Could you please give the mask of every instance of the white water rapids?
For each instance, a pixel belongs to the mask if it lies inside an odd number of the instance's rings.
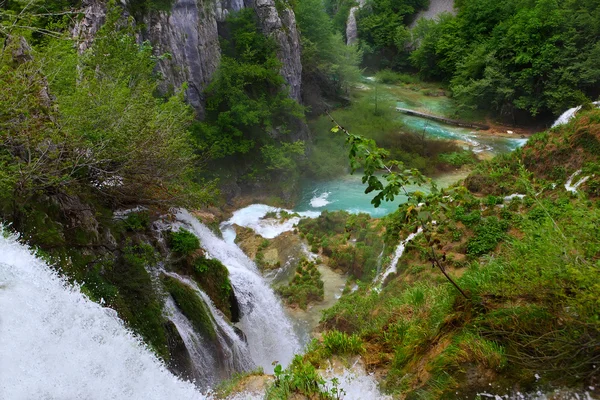
[[[203,248],[207,251],[208,255],[221,261],[228,269],[232,285],[239,303],[242,315],[239,325],[246,336],[251,357],[256,365],[262,367],[265,373],[272,373],[274,368],[273,362],[277,362],[285,366],[289,364],[295,354],[301,352],[300,344],[290,322],[284,313],[282,305],[272,290],[260,275],[256,266],[235,244],[229,243],[218,237],[188,212],[184,210],[179,210],[176,215],[177,221],[172,228],[177,229],[182,226],[194,233],[200,240]]]
[[[113,310],[101,306],[87,299],[78,289],[67,284],[42,261],[34,256],[29,249],[18,243],[14,237],[3,238],[0,228],[0,399],[15,400],[46,399],[50,400],[77,399],[95,400],[118,399],[148,400],[179,399],[206,399],[191,383],[181,381],[167,370],[165,366],[130,332],[126,329]]]
[[[570,109],[566,111],[556,120],[552,126],[552,128],[562,125],[566,124],[572,119],[576,116],[577,112],[581,110],[582,106],[578,106]],[[600,107],[600,101],[597,101],[592,103],[594,105],[598,107]]]
[[[213,397],[199,392],[192,383],[182,381],[167,370],[148,348],[125,327],[114,311],[91,301],[76,288],[62,280],[46,263],[39,259],[25,246],[17,242],[15,237],[4,237],[0,228],[0,400],[66,400],[74,399],[97,400],[163,400],[167,399],[188,400],[207,400]],[[372,376],[346,371],[328,377],[337,377],[346,393],[343,400],[383,399]],[[228,399],[233,400],[258,400],[264,397],[264,393],[238,393]],[[271,335],[269,327],[281,321],[274,320],[265,325],[254,326],[256,331],[264,330],[267,336]],[[277,348],[290,345],[289,337],[281,336],[274,341]],[[176,307],[168,299],[166,308],[171,311]],[[274,327],[282,335],[287,333],[280,328]],[[274,349],[275,356],[283,350]],[[203,234],[202,239],[211,238]],[[184,326],[185,320],[178,319]],[[270,308],[278,308],[273,303]]]
[[[391,274],[397,272],[397,265],[405,250],[407,244],[411,241],[418,235],[423,232],[420,226],[417,231],[408,235],[406,239],[402,240],[398,245],[394,253],[394,256],[390,264],[384,272],[384,273],[375,278],[375,282],[376,286],[380,286],[384,283],[386,278]]]

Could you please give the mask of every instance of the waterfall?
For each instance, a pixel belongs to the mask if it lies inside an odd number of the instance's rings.
[[[346,28],[346,41],[347,45],[355,44],[358,38],[357,27],[356,12],[364,5],[366,0],[358,0],[358,6],[355,6],[350,9],[347,21]]]
[[[183,225],[197,236],[208,254],[222,262],[228,270],[230,275],[230,280],[235,291],[242,315],[239,325],[246,336],[251,357],[256,365],[262,367],[265,373],[272,373],[274,369],[273,362],[287,366],[295,354],[301,350],[298,339],[290,322],[285,315],[281,304],[270,287],[265,282],[260,275],[256,266],[235,244],[229,243],[218,237],[186,210],[179,210],[176,215],[177,222],[173,224],[173,228],[177,229]]]
[[[166,368],[142,342],[124,327],[114,311],[89,300],[77,288],[66,283],[47,265],[13,237],[4,237],[0,226],[0,398],[13,400],[42,399],[84,399],[88,400],[121,399],[147,400],[152,399],[206,399],[191,383],[182,381],[169,372]]]
[[[347,45],[355,44],[358,38],[357,29],[357,23],[355,14],[359,7],[355,6],[350,9],[347,22],[346,31],[346,41]]]
[[[230,324],[226,321],[221,312],[214,305],[213,301],[198,286],[194,281],[174,273],[165,272],[165,275],[170,276],[193,289],[203,301],[208,308],[212,317],[219,344],[218,362],[206,366],[204,362],[204,357],[199,360],[199,366],[204,375],[209,374],[209,379],[212,378],[212,383],[216,383],[218,378],[225,379],[230,377],[236,372],[250,371],[256,367],[251,358],[247,344],[241,339]],[[205,342],[198,341],[195,343],[191,343],[192,347],[196,344],[194,351],[198,353],[205,353],[210,350],[214,350]],[[195,332],[188,320],[189,329]],[[224,375],[219,377],[219,371],[223,371]],[[188,327],[183,326],[184,331],[188,331]],[[190,349],[186,341],[186,348]]]
[[[556,120],[552,126],[552,128],[562,125],[567,124],[571,119],[575,117],[576,113],[582,108],[582,106],[578,106],[570,109],[566,111]],[[598,107],[600,107],[600,101],[596,101],[596,102],[591,103]]]
[[[204,388],[212,386],[218,382],[220,377],[218,375],[219,369],[217,368],[218,362],[215,356],[212,346],[196,332],[191,323],[176,306],[174,300],[169,296],[165,303],[165,309],[167,317],[175,326],[184,343],[192,363],[192,368],[193,378],[197,386]]]
[[[375,281],[378,285],[382,285],[387,277],[392,273],[396,273],[397,269],[397,265],[405,250],[407,244],[415,238],[419,234],[422,232],[422,228],[420,226],[417,231],[409,235],[407,238],[400,242],[395,251],[394,256],[390,264],[383,274],[377,277],[376,277]]]

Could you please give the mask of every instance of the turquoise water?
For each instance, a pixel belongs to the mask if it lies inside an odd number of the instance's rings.
[[[414,132],[419,133],[425,131],[426,135],[433,138],[439,139],[460,141],[463,147],[471,149],[476,153],[480,153],[485,152],[494,155],[510,152],[524,145],[527,140],[516,136],[515,138],[494,136],[483,134],[473,130],[464,128],[447,125],[434,121],[412,116],[401,114],[399,117],[408,128]]]
[[[335,211],[344,210],[353,213],[367,213],[374,217],[382,217],[395,211],[399,205],[407,201],[406,196],[399,196],[392,202],[383,202],[377,209],[370,203],[375,193],[365,194],[366,185],[362,183],[360,174],[356,175],[350,175],[326,181],[318,182],[305,182],[303,186],[303,194],[294,210],[298,212],[315,211]],[[434,180],[438,187],[446,187],[460,179],[465,177],[466,173],[462,172],[443,176]],[[430,189],[426,186],[408,186],[407,191],[421,191],[425,193],[429,193]]]
[[[399,196],[392,202],[382,203],[379,208],[374,208],[371,202],[374,194],[364,194],[366,185],[362,184],[360,175],[349,175],[326,181],[316,182],[307,181],[303,183],[302,196],[294,210],[299,212],[327,210],[331,211],[344,210],[354,213],[368,213],[375,217],[382,217],[396,210],[398,206],[406,201],[406,196]],[[494,136],[469,129],[448,125],[425,119],[406,115],[398,112],[397,118],[403,122],[409,131],[416,133],[424,132],[429,137],[438,139],[454,141],[460,146],[487,157],[512,151],[526,144],[526,139],[515,137],[506,137]],[[413,91],[401,86],[379,85],[377,89],[381,98],[395,100],[398,107],[417,110],[443,116],[452,108],[453,100],[443,96],[436,97],[426,96],[419,92]],[[465,177],[466,173],[457,172],[434,179],[439,187],[445,187]],[[375,89],[373,78],[365,77],[364,82],[371,91]],[[419,190],[428,193],[428,187],[410,187],[409,191]]]

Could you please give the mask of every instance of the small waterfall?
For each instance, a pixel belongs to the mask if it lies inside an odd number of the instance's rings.
[[[358,6],[355,6],[350,9],[347,21],[346,28],[346,44],[349,45],[355,44],[358,39],[357,27],[356,12],[365,4],[366,0],[358,0]]]
[[[213,383],[219,379],[225,379],[231,377],[233,373],[237,372],[250,371],[256,367],[250,356],[248,346],[238,335],[230,324],[225,319],[220,310],[217,309],[211,299],[198,286],[196,282],[175,273],[165,272],[165,275],[169,276],[177,280],[195,290],[208,308],[213,320],[219,344],[219,351],[216,355],[218,361],[209,366],[213,371],[207,370],[203,359],[204,355],[199,361],[198,369],[203,370],[203,375],[209,374],[208,378],[212,378]],[[210,350],[210,346],[205,342],[201,343],[196,342],[196,347],[194,351],[197,353],[205,353]],[[191,325],[188,320],[189,327],[195,333]],[[219,371],[222,371],[223,376],[219,376]],[[186,341],[186,347],[190,349]]]
[[[556,120],[552,126],[552,128],[562,125],[566,124],[573,118],[574,118],[577,113],[582,107],[583,106],[579,106],[570,109],[566,111]],[[596,102],[591,103],[598,107],[600,107],[600,101],[596,101]]]
[[[78,289],[66,283],[40,259],[36,258],[28,248],[18,243],[15,237],[4,237],[0,226],[0,398],[15,400],[38,399],[75,399],[98,400],[109,399],[160,400],[167,399],[190,400],[206,399],[191,383],[182,381],[169,372],[166,368],[142,342],[124,327],[115,312],[89,300]]]
[[[219,380],[218,371],[219,373],[218,362],[213,351],[214,350],[209,342],[203,338],[196,332],[191,323],[176,306],[174,300],[169,296],[165,303],[165,310],[168,318],[175,326],[184,343],[192,362],[193,375],[196,385],[203,388],[207,388],[216,384]]]
[[[173,228],[177,229],[183,225],[197,235],[208,254],[222,262],[227,268],[239,303],[242,315],[239,325],[247,338],[248,345],[252,359],[256,365],[262,367],[265,373],[272,373],[274,369],[273,362],[277,362],[287,367],[294,355],[300,351],[299,342],[290,322],[285,315],[281,303],[259,274],[257,267],[236,245],[229,243],[218,237],[189,213],[185,210],[179,210],[176,215],[178,222],[173,224]]]
[[[358,38],[357,29],[357,23],[355,14],[359,7],[354,5],[350,10],[348,17],[346,28],[346,44],[349,45],[355,44]]]
[[[387,277],[392,273],[396,273],[397,269],[397,265],[405,250],[407,244],[423,231],[420,226],[417,231],[418,232],[411,233],[407,238],[400,242],[395,251],[394,256],[390,264],[383,274],[375,278],[375,282],[378,286],[382,285]]]
[[[578,170],[572,174],[568,179],[564,186],[566,191],[568,191],[574,194],[576,194],[578,190],[579,187],[583,184],[590,178],[589,176],[585,176],[575,183],[573,183],[573,181],[582,171],[583,170]]]

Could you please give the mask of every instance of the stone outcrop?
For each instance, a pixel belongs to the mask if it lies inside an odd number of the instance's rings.
[[[204,114],[204,101],[203,92],[219,65],[221,54],[218,31],[218,22],[223,22],[230,13],[245,8],[254,8],[258,16],[261,30],[266,35],[273,37],[278,44],[277,55],[282,64],[281,73],[289,87],[289,96],[301,103],[301,90],[302,72],[300,38],[294,14],[290,7],[282,1],[278,8],[274,0],[174,0],[172,8],[169,12],[153,12],[144,17],[145,30],[139,39],[148,40],[153,44],[156,54],[161,56],[157,67],[165,79],[161,89],[167,93],[176,90],[187,82],[186,98],[202,118]],[[84,0],[83,18],[75,25],[72,34],[79,42],[78,46],[80,51],[85,51],[106,19],[106,0]],[[300,126],[301,132],[305,126]]]
[[[78,50],[81,52],[85,51],[90,45],[97,32],[104,23],[106,18],[106,3],[102,0],[83,0],[83,18],[76,23],[72,31],[72,35],[78,42]]]
[[[147,29],[143,37],[153,44],[156,54],[168,54],[159,61],[158,67],[164,78],[162,90],[169,91],[180,88],[187,81],[186,99],[189,103],[198,113],[201,118],[204,112],[204,102],[203,91],[210,82],[213,74],[218,67],[221,57],[217,25],[217,7],[213,1],[207,0],[175,0],[171,12],[162,12],[154,13],[146,18]]]
[[[301,77],[302,73],[300,39],[296,24],[295,15],[289,6],[281,6],[279,12],[274,0],[254,0],[254,7],[258,15],[263,34],[273,37],[278,44],[277,57],[283,63],[281,73],[288,84],[290,89],[290,97],[301,103]]]

